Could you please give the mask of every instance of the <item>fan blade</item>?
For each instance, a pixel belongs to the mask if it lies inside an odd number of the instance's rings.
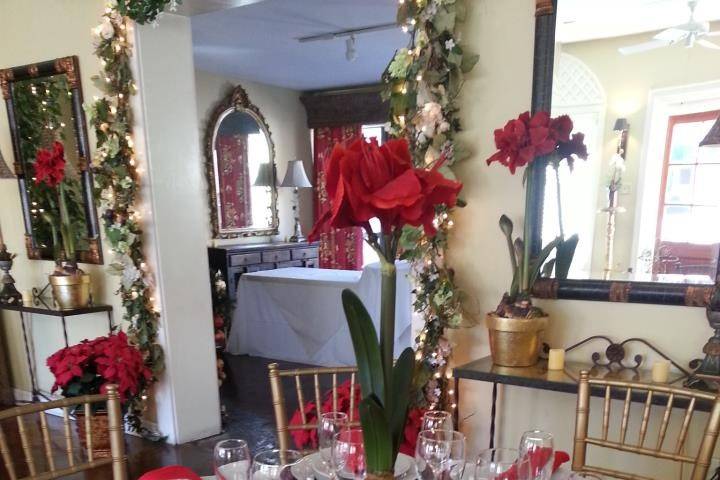
[[[671,43],[670,44],[678,42],[686,38],[689,34],[689,30],[682,28],[674,27],[676,28],[669,28],[660,32],[653,37],[654,40],[658,40],[663,41]]]
[[[698,39],[695,43],[703,47],[716,50],[720,50],[720,45],[718,45],[708,40],[702,39]]]
[[[653,40],[648,42],[638,44],[630,46],[620,47],[618,50],[621,54],[626,55],[630,55],[644,52],[668,46],[672,44],[672,42],[659,40]]]

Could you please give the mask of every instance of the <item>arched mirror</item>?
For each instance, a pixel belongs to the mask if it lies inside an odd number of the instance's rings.
[[[214,110],[206,131],[206,149],[208,181],[213,232],[215,238],[235,238],[239,237],[278,234],[278,224],[275,152],[269,127],[259,109],[249,101],[247,94],[241,86],[237,86]]]

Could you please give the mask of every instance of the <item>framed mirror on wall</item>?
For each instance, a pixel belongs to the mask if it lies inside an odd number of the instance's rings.
[[[240,237],[274,235],[278,233],[277,182],[274,145],[268,125],[259,109],[251,103],[246,92],[241,86],[237,86],[214,110],[206,129],[206,168],[208,179],[211,216],[214,238],[236,238]]]
[[[54,214],[59,208],[57,189],[49,187],[47,183],[62,182],[75,248],[77,262],[99,264],[103,262],[98,221],[93,195],[93,186],[78,57],[72,56],[43,62],[0,70],[0,85],[6,104],[14,155],[14,170],[18,180],[26,238],[27,257],[36,260],[52,260],[57,258],[60,245],[58,226]],[[63,152],[55,159],[53,172],[37,172],[36,161],[41,152]],[[40,182],[38,176],[52,175],[53,182]]]
[[[717,278],[720,253],[720,148],[700,145],[720,116],[720,3],[709,0],[665,0],[649,3],[642,0],[621,0],[586,2],[579,0],[547,0],[536,32],[533,109],[549,111],[553,117],[570,115],[576,130],[584,133],[589,157],[570,166],[537,165],[533,177],[534,200],[528,210],[534,229],[532,242],[535,252],[554,238],[578,238],[569,273],[560,278],[550,269],[533,292],[540,297],[707,306]]]

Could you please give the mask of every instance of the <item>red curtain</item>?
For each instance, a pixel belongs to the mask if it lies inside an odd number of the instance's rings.
[[[336,229],[329,227],[320,232],[319,261],[320,268],[348,270],[361,270],[363,263],[363,234],[361,228]],[[314,131],[315,217],[317,219],[330,208],[329,200],[325,186],[324,169],[326,161],[329,157],[335,144],[349,141],[361,134],[361,125],[352,125],[351,126],[318,128]]]
[[[219,200],[220,206],[221,224],[223,228],[228,229],[245,227],[252,224],[251,211],[251,189],[247,157],[248,153],[248,136],[243,134],[217,136],[216,145],[218,154]]]

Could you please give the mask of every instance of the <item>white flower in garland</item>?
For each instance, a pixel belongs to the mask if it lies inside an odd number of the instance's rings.
[[[135,266],[134,262],[127,254],[122,257],[123,270],[122,277],[122,284],[125,289],[130,289],[135,282],[140,279],[142,275],[139,269]]]
[[[103,40],[107,41],[112,39],[115,35],[115,29],[113,24],[109,18],[103,16],[103,20],[101,22],[93,31],[98,41]]]
[[[454,39],[452,38],[451,38],[445,41],[445,48],[449,51],[453,50],[455,48],[456,44]]]
[[[131,177],[127,176],[122,179],[118,183],[121,188],[125,190],[129,188],[133,185],[133,181]]]
[[[423,107],[418,114],[414,121],[415,126],[424,137],[429,138],[433,138],[437,131],[439,125],[444,122],[444,118],[441,105],[436,102],[428,102]]]

